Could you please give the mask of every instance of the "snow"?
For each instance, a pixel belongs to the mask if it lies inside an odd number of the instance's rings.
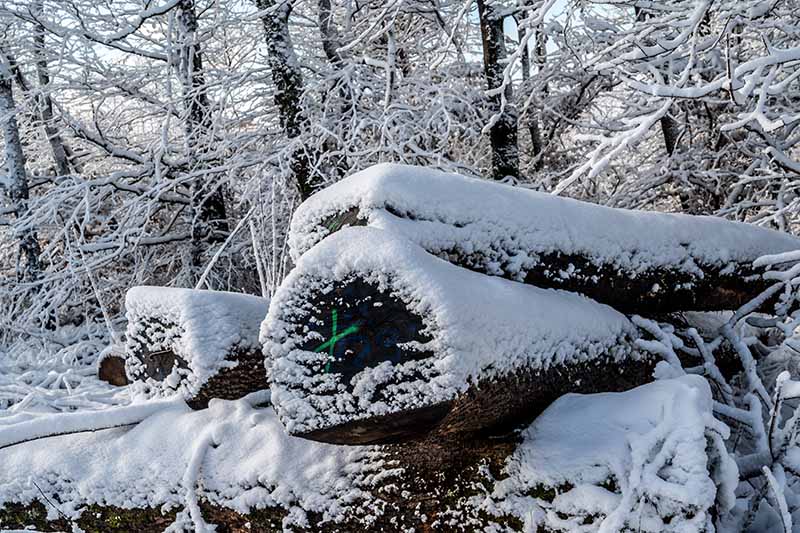
[[[448,400],[467,389],[471,381],[501,376],[521,368],[534,369],[606,356],[618,360],[640,357],[630,346],[636,330],[626,317],[609,307],[574,293],[542,289],[456,267],[400,236],[374,228],[357,227],[341,229],[305,253],[274,296],[261,335],[272,384],[272,403],[291,434]],[[431,340],[418,348],[435,353],[434,357],[392,365],[388,360],[354,375],[352,392],[341,386],[339,374],[311,371],[325,366],[328,354],[308,352],[300,348],[316,334],[303,327],[310,320],[310,295],[327,291],[357,276],[404,301],[410,311],[421,317]],[[418,375],[404,384],[400,377]],[[324,391],[314,395],[307,391]]]
[[[392,164],[380,164],[355,174],[315,194],[297,209],[292,220],[289,241],[292,257],[294,261],[331,232],[324,225],[332,217],[356,208],[368,224],[406,237],[432,253],[447,258],[450,254],[469,255],[477,270],[521,281],[530,269],[540,268],[539,255],[555,252],[587,256],[595,265],[610,265],[634,275],[666,265],[688,274],[702,276],[701,266],[723,267],[732,261],[749,263],[762,255],[783,253],[800,249],[800,240],[787,234],[713,217],[615,209],[432,169]],[[580,272],[562,271],[560,276],[581,276]]]
[[[212,400],[208,409],[193,412],[180,399],[164,406],[134,427],[55,437],[0,449],[0,507],[9,502],[27,503],[42,496],[38,488],[70,518],[79,515],[82,506],[95,503],[125,508],[152,507],[182,507],[193,498],[200,497],[242,513],[254,508],[276,507],[295,512],[290,516],[303,517],[305,511],[321,512],[326,520],[342,520],[347,508],[357,506],[367,495],[358,486],[369,484],[372,459],[380,466],[379,454],[368,448],[331,446],[288,436],[270,407],[258,408],[254,406],[264,400],[257,394],[238,401]]]
[[[127,389],[112,386],[98,379],[97,373],[98,357],[108,341],[105,326],[98,323],[88,323],[78,327],[64,324],[58,330],[39,335],[27,336],[0,351],[0,426],[22,418],[61,411],[102,409],[131,402]]]
[[[626,392],[584,395],[568,394],[556,401],[521,434],[523,440],[504,469],[505,478],[497,482],[492,493],[480,504],[493,512],[515,515],[525,522],[526,531],[536,531],[538,526],[553,531],[620,531],[625,525],[635,531],[651,532],[674,531],[700,531],[712,524],[709,509],[718,502],[720,511],[729,511],[734,506],[738,474],[735,464],[725,450],[723,439],[728,437],[728,427],[712,417],[712,396],[707,382],[699,376],[688,376],[653,382]],[[555,498],[544,498],[542,489],[554,490]]]
[[[261,350],[258,335],[260,325],[266,315],[269,303],[267,299],[238,293],[174,288],[141,286],[129,289],[125,302],[128,320],[126,349],[129,354],[145,348],[147,352],[170,350],[187,362],[189,369],[176,368],[162,383],[147,377],[141,389],[154,396],[170,395],[178,391],[187,398],[193,396],[207,380],[223,368],[235,366],[235,362],[226,360],[226,356],[235,348],[253,351]],[[143,372],[142,363],[129,356],[126,365],[129,376],[136,378]]]

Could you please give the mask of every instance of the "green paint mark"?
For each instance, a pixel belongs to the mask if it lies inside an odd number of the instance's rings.
[[[314,351],[316,353],[320,352],[328,348],[330,357],[329,361],[325,367],[325,373],[329,372],[334,355],[334,350],[336,342],[349,335],[358,331],[358,325],[352,325],[340,333],[338,333],[338,310],[334,309],[332,312],[332,327],[331,338],[316,348]]]
[[[328,225],[327,229],[328,229],[330,233],[332,233],[338,230],[342,223],[342,221],[343,217],[337,217]]]

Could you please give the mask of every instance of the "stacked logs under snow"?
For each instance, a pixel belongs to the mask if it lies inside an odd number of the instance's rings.
[[[205,408],[211,398],[237,399],[251,392],[268,388],[258,335],[260,325],[267,313],[269,301],[265,299],[237,293],[160,287],[134,287],[127,292],[126,303],[128,324],[126,335],[126,370],[138,393],[151,397],[164,397],[180,393],[192,408]]]
[[[298,208],[291,223],[290,246],[294,261],[319,241],[346,225],[371,225],[413,241],[431,253],[469,269],[534,285],[580,292],[620,310],[640,314],[695,310],[734,310],[762,292],[769,284],[751,264],[759,256],[800,249],[800,240],[787,234],[718,218],[615,209],[424,168],[387,164],[366,169],[316,194]]]
[[[270,313],[261,329],[272,385],[272,401],[289,433],[324,442],[354,444],[398,442],[431,433],[443,436],[487,430],[500,432],[530,420],[564,392],[622,391],[649,380],[655,362],[634,349],[635,329],[626,317],[609,307],[574,293],[534,287],[465,270],[431,255],[403,237],[373,228],[347,228],[335,233],[304,254],[272,300]]]

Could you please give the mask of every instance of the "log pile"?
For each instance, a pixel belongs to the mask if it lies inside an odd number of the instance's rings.
[[[713,218],[614,209],[426,169],[396,165],[381,165],[350,177],[314,195],[295,211],[288,242],[297,267],[281,286],[261,332],[271,377],[274,406],[291,434],[337,444],[396,443],[415,439],[507,431],[512,424],[525,425],[563,393],[626,390],[652,380],[653,361],[634,348],[638,333],[621,311],[649,316],[694,310],[707,311],[734,309],[761,293],[769,285],[752,263],[758,256],[800,249],[800,239],[750,225]]]
[[[433,254],[465,268],[538,286],[579,292],[624,312],[643,314],[696,310],[734,310],[765,290],[769,284],[751,263],[762,255],[780,253],[800,248],[800,240],[790,235],[720,218],[616,209],[424,168],[385,164],[357,173],[314,195],[296,210],[291,226],[290,245],[294,261],[323,238],[347,225],[368,225],[381,228],[415,242]]]
[[[205,408],[211,398],[236,399],[268,386],[258,335],[259,327],[267,312],[269,301],[258,297],[226,292],[158,287],[134,287],[127,292],[126,301],[128,323],[126,335],[125,368],[136,393],[149,397],[164,397],[179,393],[193,409]]]

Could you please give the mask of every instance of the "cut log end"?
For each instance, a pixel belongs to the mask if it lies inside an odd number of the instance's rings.
[[[301,348],[308,351],[328,354],[327,364],[320,370],[325,373],[338,374],[341,382],[348,391],[353,391],[353,378],[364,369],[375,367],[384,362],[390,362],[395,365],[432,356],[432,352],[411,349],[404,343],[416,343],[423,344],[431,340],[425,333],[425,325],[420,317],[408,311],[404,303],[395,297],[380,291],[374,285],[356,278],[336,287],[325,295],[321,294],[310,299],[316,312],[313,320],[309,320],[307,328],[323,340],[308,340]]]
[[[125,386],[130,383],[126,374],[124,357],[115,355],[111,355],[101,359],[98,370],[98,375],[99,379],[115,386]]]

